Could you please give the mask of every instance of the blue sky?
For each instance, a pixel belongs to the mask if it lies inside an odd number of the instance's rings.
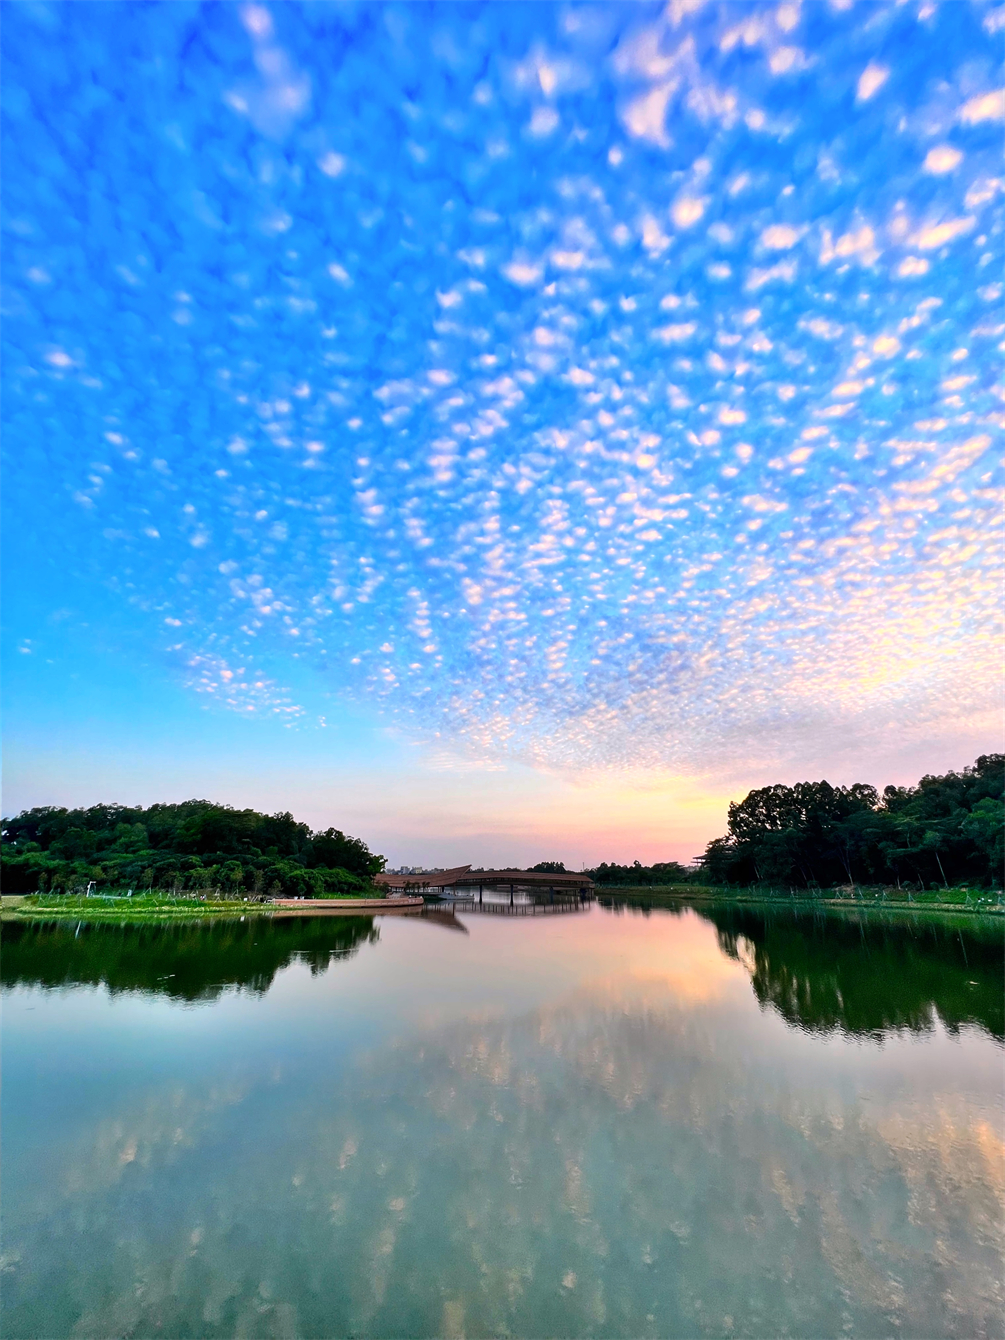
[[[998,746],[1002,295],[1002,7],[967,3],[717,5],[678,0],[665,5],[6,5],[4,30],[5,811],[41,802],[137,801],[205,794],[353,827],[396,860],[533,858],[543,841],[565,860],[684,854],[721,828],[726,799],[777,779],[908,780]]]

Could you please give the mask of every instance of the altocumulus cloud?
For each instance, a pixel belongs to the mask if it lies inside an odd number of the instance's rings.
[[[1000,399],[994,385],[1002,347],[1001,9],[985,6],[700,5],[677,0],[665,6],[20,6],[7,9],[4,44],[7,507],[15,525],[46,521],[70,565],[87,556],[200,691],[242,712],[299,712],[273,675],[286,658],[314,668],[337,693],[379,700],[392,720],[478,755],[564,767],[675,766],[790,756],[827,737],[863,743],[892,730],[927,737],[990,703],[996,678]]]

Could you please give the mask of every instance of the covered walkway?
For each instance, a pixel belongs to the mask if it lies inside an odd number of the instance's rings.
[[[374,882],[386,888],[389,893],[426,894],[471,898],[489,890],[503,891],[512,897],[515,893],[545,895],[552,899],[557,895],[580,898],[593,896],[594,883],[586,874],[571,872],[552,873],[510,869],[502,870],[474,870],[467,865],[451,869],[406,875],[382,873],[375,876]]]

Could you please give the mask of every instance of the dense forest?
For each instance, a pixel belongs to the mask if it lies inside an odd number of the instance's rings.
[[[925,775],[915,787],[887,786],[881,794],[869,784],[835,787],[824,781],[771,786],[751,791],[744,800],[729,804],[728,834],[710,842],[694,868],[670,861],[647,866],[602,863],[587,872],[599,887],[658,887],[691,882],[703,885],[829,888],[852,884],[931,888],[965,885],[1001,887],[1005,849],[1005,754],[981,755],[972,767],[938,776]]]
[[[860,883],[930,888],[957,885],[1001,886],[1003,862],[1003,799],[1005,795],[1005,754],[981,755],[972,767],[938,776],[925,775],[915,787],[886,786],[881,796],[870,784],[835,787],[824,781],[772,786],[750,792],[743,801],[729,805],[728,834],[711,842],[700,860],[700,879],[713,885],[777,884],[808,888]]]
[[[83,891],[93,882],[97,891],[133,889],[246,896],[334,896],[358,892],[373,895],[372,877],[384,867],[384,858],[373,854],[362,841],[333,828],[315,832],[288,813],[268,815],[193,799],[180,804],[155,804],[148,808],[100,805],[84,809],[38,807],[3,821],[0,857],[4,893]]]

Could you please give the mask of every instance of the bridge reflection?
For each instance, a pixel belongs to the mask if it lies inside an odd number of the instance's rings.
[[[592,900],[588,895],[570,896],[557,895],[547,901],[516,898],[511,895],[508,901],[478,896],[445,896],[426,906],[426,916],[433,909],[445,916],[454,914],[459,911],[469,914],[480,914],[500,916],[531,916],[573,914],[586,910]]]

